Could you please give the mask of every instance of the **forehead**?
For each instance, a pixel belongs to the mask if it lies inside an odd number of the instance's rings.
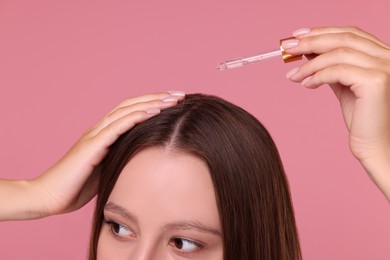
[[[159,222],[165,222],[181,220],[195,220],[205,222],[210,225],[219,226],[219,219],[214,190],[210,174],[206,163],[196,156],[189,153],[173,151],[162,147],[151,147],[140,151],[130,160],[121,173],[108,200],[121,205],[136,215],[140,216],[141,220],[153,220],[153,216],[158,216]],[[162,225],[166,223],[158,223]]]

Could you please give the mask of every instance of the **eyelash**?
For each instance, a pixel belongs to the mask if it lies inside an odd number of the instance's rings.
[[[169,244],[176,250],[181,254],[184,255],[188,255],[201,251],[203,248],[204,250],[204,245],[202,243],[189,239],[181,237],[174,237],[170,239]],[[175,245],[177,241],[178,240],[185,241],[190,243],[196,246],[197,248],[191,251],[185,252],[187,251],[183,251],[180,249]]]
[[[105,219],[104,218],[103,223],[109,225],[109,230],[111,235],[115,238],[120,240],[125,241],[129,240],[117,234],[114,230],[115,226],[121,227],[127,229],[125,230],[129,230],[132,233],[131,229],[124,225],[110,220]]]
[[[169,240],[169,244],[177,251],[181,254],[184,255],[189,255],[200,251],[205,248],[204,247],[203,243],[198,242],[193,240],[181,237],[173,237]],[[114,230],[115,226],[118,226],[126,229],[133,233],[128,227],[119,223],[109,220],[105,219],[104,218],[103,223],[108,225],[110,234],[115,238],[119,240],[126,241],[130,240],[125,238],[117,234]],[[178,240],[184,241],[189,243],[192,244],[198,248],[195,249],[187,252],[180,249],[175,245]]]

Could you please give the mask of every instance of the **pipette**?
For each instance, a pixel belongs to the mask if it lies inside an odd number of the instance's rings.
[[[283,59],[285,63],[298,60],[302,58],[302,55],[295,55],[289,54],[285,52],[282,46],[282,42],[286,40],[293,39],[295,38],[293,37],[292,37],[280,40],[280,49],[267,52],[259,54],[252,56],[238,58],[230,60],[220,63],[217,67],[217,69],[221,71],[223,70],[236,68],[244,66],[250,64],[258,62],[263,60],[268,59],[273,57],[282,56]]]

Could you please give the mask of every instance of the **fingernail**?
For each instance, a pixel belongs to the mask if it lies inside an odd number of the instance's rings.
[[[178,101],[178,97],[176,96],[168,96],[161,99],[163,102],[176,102]]]
[[[178,96],[180,97],[185,96],[185,92],[174,90],[169,91],[167,92],[172,96]]]
[[[306,85],[312,78],[312,76],[310,76],[306,78],[300,83],[304,86],[306,86]]]
[[[295,67],[297,68],[294,68],[286,73],[286,78],[290,79],[292,76],[298,72],[300,68],[299,67]]]
[[[297,39],[289,39],[291,40],[286,40],[282,42],[282,47],[284,50],[289,49],[295,47],[299,44],[299,40]]]
[[[154,108],[150,109],[144,111],[147,113],[150,114],[157,114],[161,112],[161,110],[159,109]]]
[[[309,34],[311,30],[310,28],[302,28],[300,29],[299,29],[293,32],[293,36],[296,37],[303,36]]]

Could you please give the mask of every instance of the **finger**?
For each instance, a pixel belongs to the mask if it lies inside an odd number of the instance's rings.
[[[289,77],[291,81],[300,82],[307,77],[312,75],[318,71],[325,69],[326,67],[330,67],[342,63],[348,65],[353,65],[359,67],[368,69],[372,69],[385,72],[390,70],[390,63],[380,60],[359,51],[353,49],[345,48],[340,48],[333,51],[322,54],[304,64],[296,73]]]
[[[342,26],[338,27],[320,27],[312,28],[308,34],[299,34],[293,35],[298,38],[303,38],[305,37],[318,35],[338,33],[345,33],[347,32],[355,34],[359,36],[367,39],[376,43],[381,46],[385,48],[390,49],[390,46],[379,39],[373,35],[357,27],[353,26]]]
[[[348,88],[355,94],[356,98],[360,98],[366,96],[376,95],[378,91],[384,92],[378,86],[388,86],[390,81],[389,77],[386,73],[368,69],[361,68],[356,66],[344,64],[339,64],[334,66],[328,67],[316,73],[312,76],[304,80],[302,83],[305,87],[310,88],[316,88],[324,84],[336,84],[338,83]],[[367,87],[369,86],[376,86],[374,87]]]
[[[130,114],[124,116],[112,122],[104,128],[90,141],[94,143],[95,149],[96,152],[96,146],[101,148],[100,155],[95,158],[95,165],[97,165],[105,155],[107,148],[111,145],[124,133],[132,128],[137,124],[142,122],[160,113],[160,110],[154,110],[149,113],[144,111],[136,111]]]
[[[349,32],[339,33],[317,35],[304,38],[300,39],[296,47],[286,49],[286,52],[293,54],[321,54],[340,48],[348,48],[357,50],[366,53],[366,54],[374,57],[379,58],[390,60],[390,51],[384,48],[380,45],[370,40],[365,38]]]
[[[163,109],[177,104],[177,102],[185,98],[185,93],[181,91],[168,91],[164,92],[149,94],[126,99],[117,106],[98,123],[93,127],[89,129],[85,135],[94,135],[117,118],[123,116],[123,113],[128,113],[132,112],[136,110],[146,110],[150,109],[155,108]],[[144,105],[139,105],[139,107],[129,111],[129,107],[137,104],[141,104],[143,103],[152,105],[148,107]],[[123,112],[118,114],[118,110]],[[115,114],[117,116],[112,116]]]
[[[164,98],[168,96],[175,96],[179,99],[177,100],[181,100],[185,97],[185,93],[180,91],[164,91],[166,92],[161,92],[157,93],[147,94],[139,96],[128,98],[124,100],[110,112],[110,113],[114,111],[119,108],[128,106],[137,103],[145,102],[155,100],[159,100]]]
[[[88,135],[92,136],[97,134],[99,132],[105,127],[118,119],[123,117],[128,114],[130,114],[136,111],[147,111],[155,109],[164,109],[176,105],[178,102],[178,97],[172,96],[167,96],[160,100],[153,100],[145,102],[136,103],[128,106],[120,107],[112,112],[101,120],[95,127],[88,132]]]

